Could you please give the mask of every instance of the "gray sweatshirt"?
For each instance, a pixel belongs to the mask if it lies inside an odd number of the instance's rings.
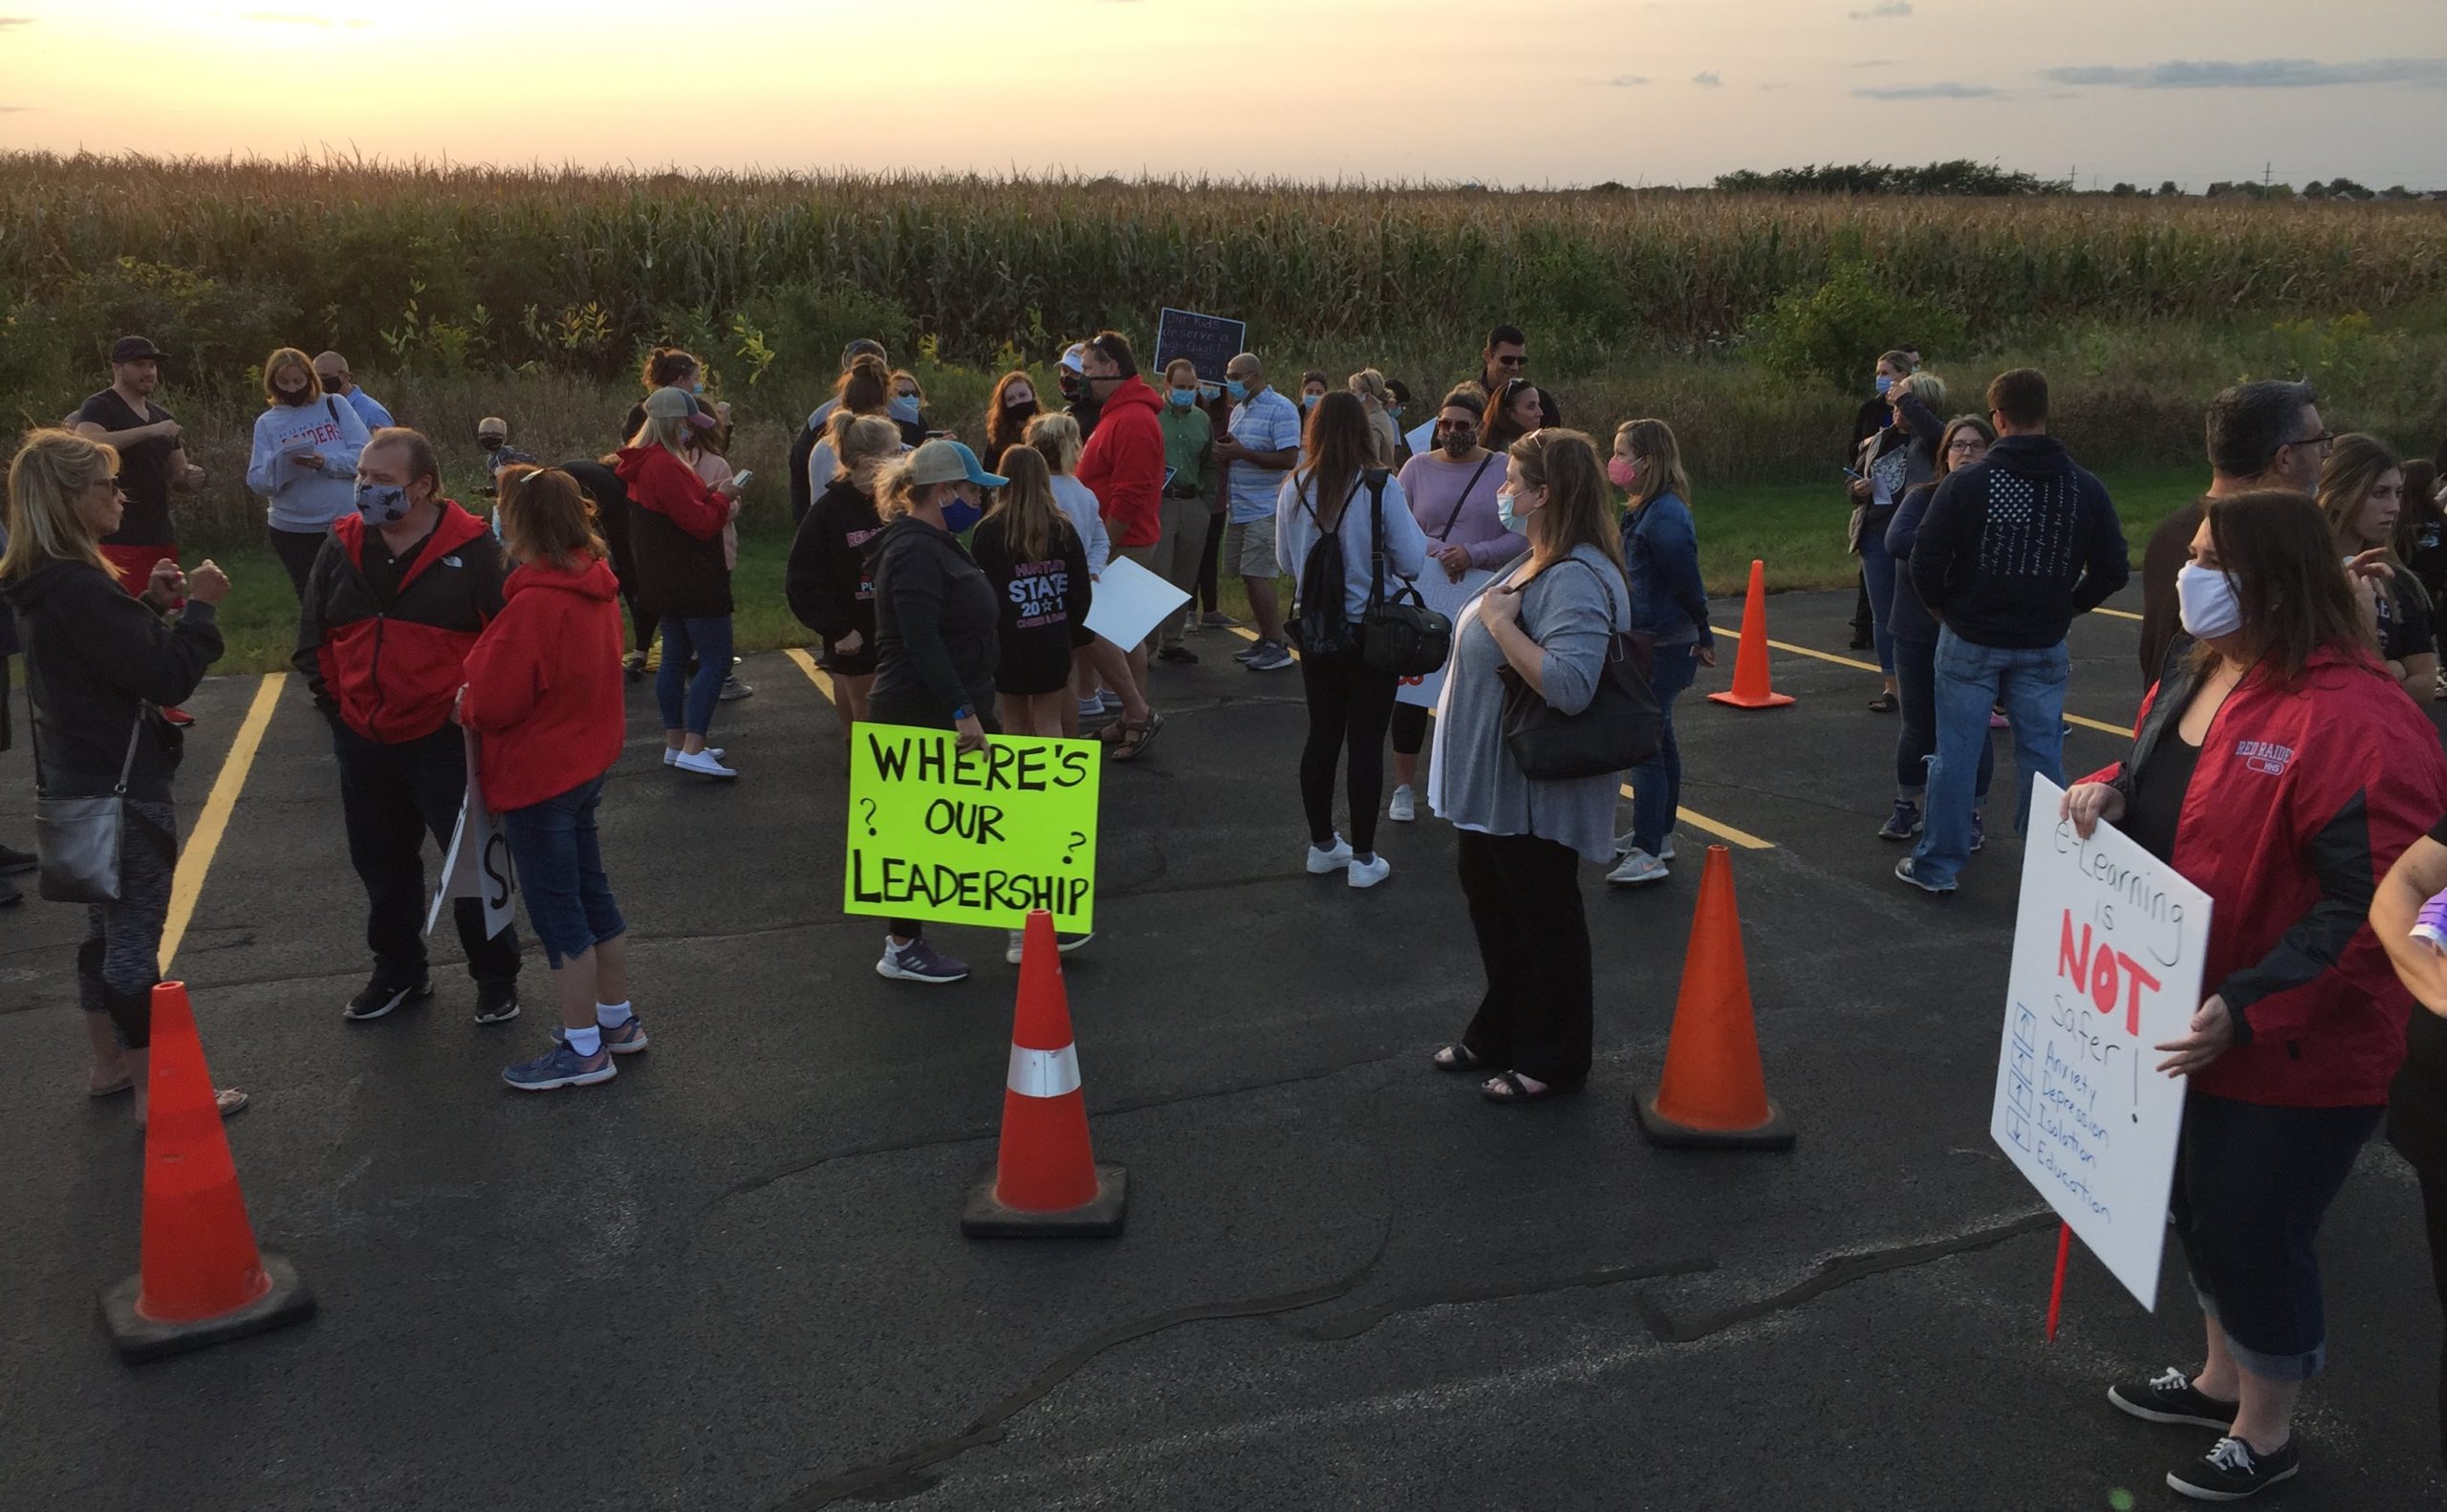
[[[1503,737],[1505,656],[1480,616],[1475,599],[1457,621],[1455,645],[1440,702],[1427,792],[1432,810],[1460,828],[1498,835],[1532,834],[1563,845],[1602,865],[1613,859],[1613,819],[1620,774],[1555,782],[1532,781],[1512,761]],[[1541,573],[1523,592],[1520,625],[1541,646],[1544,693],[1549,705],[1566,714],[1579,713],[1592,700],[1613,634],[1630,628],[1630,592],[1619,569],[1596,547],[1583,545]],[[1527,559],[1488,589],[1489,593],[1520,576],[1528,567]]]
[[[273,529],[294,532],[319,531],[354,510],[355,479],[358,457],[370,436],[364,422],[351,402],[327,394],[303,406],[270,405],[256,420],[247,479],[249,489],[268,502],[268,523]],[[321,460],[320,469],[300,464],[292,457],[311,453]]]

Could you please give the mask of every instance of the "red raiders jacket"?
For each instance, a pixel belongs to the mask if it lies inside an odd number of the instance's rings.
[[[499,544],[486,524],[446,499],[435,530],[403,572],[392,602],[380,603],[361,569],[367,526],[354,513],[337,520],[315,560],[303,595],[297,647],[292,659],[321,710],[363,738],[381,744],[403,744],[429,735],[445,724],[464,677],[464,663],[487,623],[502,610],[504,563]]]
[[[2201,1092],[2251,1103],[2302,1108],[2382,1105],[2404,1052],[2410,1001],[2366,921],[2376,884],[2404,850],[2447,810],[2447,754],[2428,719],[2365,653],[2329,649],[2315,654],[2303,679],[2287,687],[2255,672],[2232,692],[2212,722],[2179,814],[2171,864],[2214,899],[2204,992],[2222,997],[2236,1017],[2236,1044],[2191,1080]],[[2198,685],[2187,664],[2169,674],[2143,704],[2131,758],[2090,776],[2130,792]]]
[[[1095,494],[1115,548],[1156,546],[1160,537],[1161,494],[1165,464],[1159,398],[1140,377],[1124,379],[1104,404],[1094,434],[1090,437],[1076,467],[1076,477]]]
[[[616,577],[607,561],[590,560],[568,572],[538,560],[513,571],[505,585],[505,608],[485,631],[465,662],[466,687],[461,721],[480,737],[479,771],[487,804],[497,812],[530,807],[600,777],[617,760],[624,735],[621,621]]]

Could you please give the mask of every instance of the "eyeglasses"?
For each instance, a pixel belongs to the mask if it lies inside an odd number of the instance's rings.
[[[2315,446],[2323,459],[2332,452],[2337,437],[2333,432],[2324,432],[2315,436],[2289,442],[2280,447],[2280,451],[2299,446]]]
[[[1948,453],[1976,451],[1984,449],[1987,444],[1984,441],[1975,438],[1954,440],[1946,448]]]

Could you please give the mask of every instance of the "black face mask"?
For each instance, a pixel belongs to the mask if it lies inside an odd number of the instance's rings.
[[[487,435],[478,438],[479,443],[485,451],[491,452],[496,451],[506,444],[506,437]]]
[[[1067,400],[1077,400],[1083,396],[1085,389],[1083,378],[1066,369],[1059,377],[1058,381],[1062,393]]]
[[[345,393],[347,379],[335,377],[325,377],[320,380],[324,392],[336,395]]]
[[[1440,444],[1449,456],[1457,459],[1465,455],[1478,444],[1478,433],[1473,428],[1455,431],[1448,431],[1440,438]]]
[[[1006,399],[1004,405],[1006,411],[1016,416],[1031,416],[1039,411],[1038,401],[1031,396],[1024,399]]]

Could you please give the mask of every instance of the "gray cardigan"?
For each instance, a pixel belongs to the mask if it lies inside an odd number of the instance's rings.
[[[1607,864],[1613,858],[1613,822],[1620,774],[1556,782],[1532,781],[1512,761],[1503,738],[1505,656],[1479,616],[1475,600],[1462,615],[1440,702],[1428,793],[1433,811],[1462,829],[1502,835],[1530,834],[1565,845],[1594,863]],[[1619,569],[1599,549],[1585,544],[1543,572],[1523,593],[1520,626],[1542,646],[1544,696],[1551,706],[1569,715],[1583,710],[1593,697],[1613,633],[1630,629],[1630,592]],[[1529,564],[1525,560],[1488,591],[1518,576]]]

